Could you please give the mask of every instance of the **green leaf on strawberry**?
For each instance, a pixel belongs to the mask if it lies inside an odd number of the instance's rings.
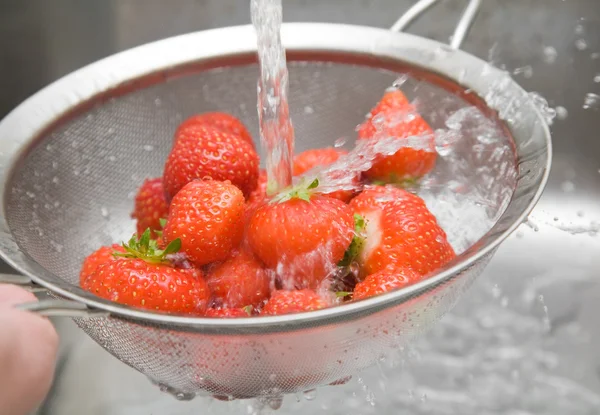
[[[136,258],[141,259],[149,263],[157,264],[162,263],[170,263],[166,256],[178,252],[181,248],[181,240],[178,238],[172,241],[163,249],[159,249],[157,240],[151,238],[151,231],[148,227],[140,237],[135,233],[128,242],[121,244],[125,251],[126,252],[120,252],[116,251],[112,254],[117,257],[132,258]]]
[[[358,214],[354,214],[355,234],[350,245],[346,251],[342,260],[338,264],[338,266],[343,267],[347,267],[357,258],[361,251],[365,243],[364,232],[366,224],[364,218]]]
[[[339,291],[335,293],[336,298],[345,298],[352,295],[352,292],[346,291]]]
[[[307,185],[305,179],[302,179],[299,184],[290,188],[284,190],[277,195],[272,199],[271,203],[283,203],[293,199],[300,199],[309,202],[311,197],[315,192],[314,190],[319,186],[319,180],[315,178],[314,180]]]

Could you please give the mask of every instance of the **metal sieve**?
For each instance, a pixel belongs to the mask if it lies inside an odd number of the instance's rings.
[[[499,244],[522,223],[542,193],[550,169],[551,145],[548,127],[531,97],[503,72],[458,49],[476,14],[480,0],[471,0],[453,36],[451,46],[400,32],[437,0],[418,1],[390,30],[348,25],[304,23],[283,24],[282,37],[290,70],[290,106],[298,140],[297,151],[330,145],[341,136],[353,137],[354,128],[399,74],[410,74],[413,94],[429,94],[435,102],[475,106],[502,131],[514,175],[511,180],[504,167],[493,165],[486,168],[494,180],[481,188],[487,198],[494,200],[500,187],[509,189],[508,203],[487,206],[496,221],[452,263],[430,278],[410,287],[373,298],[328,309],[294,315],[221,320],[161,314],[127,307],[98,298],[78,288],[78,273],[82,259],[99,246],[128,237],[134,228],[130,216],[133,194],[145,177],[160,176],[176,125],[189,114],[222,109],[240,117],[257,138],[256,93],[257,64],[255,34],[251,26],[223,28],[184,35],[145,45],[101,60],[60,79],[22,103],[0,123],[0,255],[23,276],[0,276],[4,282],[20,283],[48,291],[54,299],[21,306],[44,315],[68,315],[102,347],[182,400],[204,393],[229,398],[276,396],[337,382],[374,363],[432,325],[451,308],[488,263]],[[473,143],[467,138],[456,144],[466,166],[474,172],[489,162],[489,158],[469,158]],[[438,182],[442,188],[453,179],[439,175]]]

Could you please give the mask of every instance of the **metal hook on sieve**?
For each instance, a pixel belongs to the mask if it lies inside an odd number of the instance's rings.
[[[474,22],[481,5],[482,0],[470,0],[458,23],[451,38],[450,46],[455,49],[459,49],[461,46]],[[404,13],[392,26],[390,30],[394,32],[398,32],[402,31],[406,28],[430,8],[441,0],[420,0]]]

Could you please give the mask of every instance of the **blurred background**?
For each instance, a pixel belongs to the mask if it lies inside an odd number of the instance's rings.
[[[524,89],[539,93],[557,113],[553,126],[554,162],[548,189],[530,219],[503,245],[485,272],[451,314],[393,364],[386,361],[342,386],[326,388],[297,397],[287,397],[278,413],[359,414],[538,415],[597,415],[600,411],[600,236],[600,55],[600,0],[484,0],[480,14],[463,49],[511,72]],[[103,57],[153,40],[209,28],[250,23],[248,0],[4,0],[0,2],[0,116],[4,116],[22,100],[59,77]],[[114,359],[64,319],[57,322],[63,342],[54,390],[38,413],[46,415],[249,413],[270,410],[252,402],[221,403],[200,399],[185,404],[161,393],[142,376]],[[389,27],[414,0],[284,0],[284,21],[323,21]],[[410,28],[411,32],[446,42],[465,4],[464,0],[447,0]]]

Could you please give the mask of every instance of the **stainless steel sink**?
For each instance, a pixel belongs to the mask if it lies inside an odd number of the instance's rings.
[[[421,414],[591,415],[600,413],[600,236],[600,105],[590,93],[600,94],[600,5],[597,0],[487,0],[464,48],[474,54],[506,67],[527,90],[538,92],[559,110],[553,129],[555,156],[549,187],[529,221],[503,245],[483,275],[451,314],[396,362],[386,361],[344,385],[286,398],[279,413],[368,413]],[[109,0],[101,2],[90,0],[25,1],[0,3],[0,78],[3,82],[0,104],[1,115],[43,85],[76,68],[104,56],[146,42],[186,32],[249,22],[248,3],[237,0]],[[40,414],[51,415],[247,413],[249,402],[226,403],[203,400],[179,402],[161,393],[140,374],[118,362],[67,321],[56,321],[63,342],[55,386]],[[387,27],[413,2],[405,0],[300,0],[284,3],[284,20],[342,22]],[[460,0],[449,0],[415,25],[412,32],[444,41],[464,3]]]

